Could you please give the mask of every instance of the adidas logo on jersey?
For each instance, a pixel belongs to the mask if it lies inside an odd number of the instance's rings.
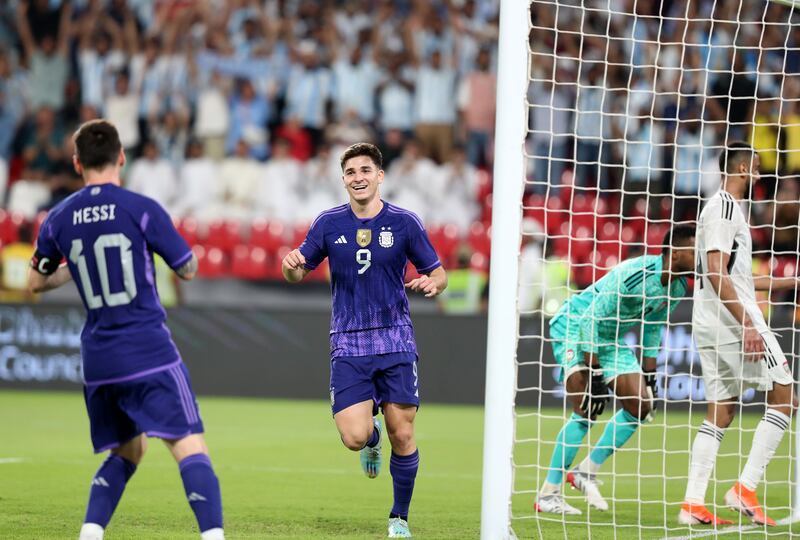
[[[203,496],[195,492],[193,492],[187,497],[189,502],[194,502],[207,501],[207,499]]]
[[[92,481],[92,485],[95,485],[103,487],[109,487],[109,485],[106,480],[102,477],[97,476],[99,477],[95,477]]]
[[[338,244],[346,244],[347,242],[347,241],[344,235],[342,235],[333,243]]]

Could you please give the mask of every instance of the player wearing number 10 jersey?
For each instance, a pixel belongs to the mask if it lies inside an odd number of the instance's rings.
[[[428,298],[437,295],[446,287],[446,275],[419,218],[412,213],[382,201],[378,191],[383,178],[381,153],[374,145],[359,143],[348,148],[341,157],[344,185],[350,197],[349,203],[322,213],[313,223],[303,244],[283,259],[283,273],[288,282],[298,282],[328,257],[330,264],[333,305],[330,337],[331,351],[331,375],[330,392],[334,419],[345,447],[361,452],[362,468],[370,478],[377,476],[380,466],[380,424],[374,416],[377,404],[382,408],[392,449],[390,468],[394,489],[394,504],[389,517],[388,537],[410,537],[407,515],[419,462],[419,454],[414,440],[413,423],[419,402],[416,347],[405,288],[425,293]],[[422,276],[404,284],[406,266],[409,259]]]
[[[88,315],[81,337],[84,394],[90,422],[91,437],[95,452],[111,451],[92,480],[88,506],[79,540],[100,540],[129,479],[134,473],[146,448],[145,435],[162,438],[178,463],[187,498],[195,514],[204,540],[223,540],[220,488],[207,453],[202,423],[186,369],[165,325],[166,314],[160,303],[155,284],[153,252],[159,254],[182,279],[192,279],[198,265],[195,256],[173,226],[168,214],[153,200],[120,188],[120,169],[126,164],[116,128],[105,120],[95,120],[82,125],[74,136],[75,147],[74,166],[87,185],[51,210],[41,228],[29,275],[29,286],[35,293],[53,289],[74,278]]]

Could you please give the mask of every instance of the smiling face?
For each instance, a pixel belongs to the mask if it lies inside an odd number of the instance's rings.
[[[343,183],[350,197],[351,202],[355,202],[361,205],[365,205],[379,196],[379,186],[382,182],[384,177],[384,171],[380,169],[369,156],[363,155],[358,155],[349,159],[344,163],[343,172]]]

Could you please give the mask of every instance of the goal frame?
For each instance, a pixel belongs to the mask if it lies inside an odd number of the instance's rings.
[[[481,535],[481,540],[505,540],[514,537],[510,527],[513,478],[514,403],[516,380],[516,351],[518,332],[517,302],[518,264],[520,249],[522,214],[522,194],[525,186],[524,147],[528,114],[526,103],[529,66],[529,2],[522,0],[503,0],[500,4],[499,44],[498,49],[497,103],[491,244],[489,291],[491,300],[489,304],[485,400]]]

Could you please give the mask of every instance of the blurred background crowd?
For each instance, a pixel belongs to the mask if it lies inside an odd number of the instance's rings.
[[[355,141],[372,141],[382,149],[386,174],[383,197],[418,212],[430,227],[447,230],[449,255],[455,257],[457,246],[452,237],[462,237],[474,222],[481,222],[493,148],[498,15],[497,0],[398,1],[390,0],[10,0],[0,6],[0,198],[6,203],[0,237],[8,244],[22,222],[31,222],[34,235],[42,212],[82,186],[71,165],[73,131],[81,122],[103,116],[117,125],[129,161],[124,173],[126,187],[152,197],[165,206],[200,252],[212,256],[201,261],[205,275],[275,278],[271,262],[292,246],[318,212],[346,201],[339,162],[340,151]],[[246,268],[234,267],[238,245],[264,248],[254,259],[249,249]]]
[[[384,198],[419,213],[447,267],[464,270],[465,292],[453,303],[479,309],[488,269],[499,0],[10,0],[0,5],[0,198],[0,241],[21,259],[47,209],[82,186],[71,165],[71,134],[82,121],[105,116],[117,125],[128,157],[125,186],[156,199],[167,208],[200,257],[202,276],[278,281],[280,257],[299,242],[317,212],[345,201],[338,156],[352,141],[372,141],[381,148],[385,161]],[[763,177],[750,210],[761,272],[795,273],[800,211],[800,28],[791,8],[772,2],[565,0],[532,2],[528,101],[527,178],[520,304],[523,312],[543,305],[542,291],[566,291],[566,281],[584,287],[622,258],[644,251],[656,252],[670,221],[694,220],[701,204],[719,185],[717,154],[726,140],[747,139],[760,151]]]

